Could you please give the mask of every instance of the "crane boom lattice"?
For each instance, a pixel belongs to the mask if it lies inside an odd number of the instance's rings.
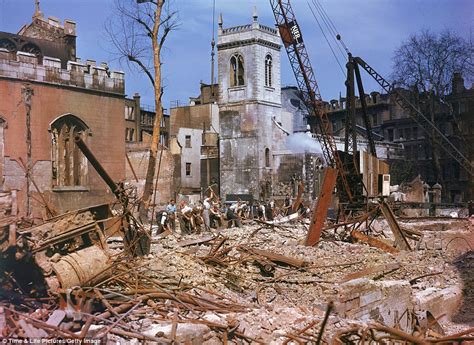
[[[344,167],[341,159],[338,153],[336,143],[334,139],[330,122],[322,107],[323,102],[310,60],[303,39],[301,31],[297,23],[294,12],[289,0],[269,0],[273,10],[276,22],[292,68],[300,91],[310,114],[309,122],[312,130],[316,135],[323,148],[323,155],[329,165],[336,167],[349,200],[353,200],[353,195],[346,176],[344,172]],[[319,132],[314,129],[318,128]]]
[[[472,176],[474,176],[474,166],[466,156],[444,135],[436,125],[425,116],[419,108],[415,106],[412,102],[390,83],[386,80],[361,58],[359,57],[353,58],[368,74],[372,76],[383,89],[389,94],[394,96],[398,105],[404,109],[411,118],[448,154],[463,168]],[[433,138],[431,131],[435,132],[437,136]]]

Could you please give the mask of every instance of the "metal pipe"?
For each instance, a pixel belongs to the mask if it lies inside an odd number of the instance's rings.
[[[116,196],[120,199],[120,188],[109,175],[99,162],[95,156],[89,148],[82,139],[80,135],[75,135],[75,142],[78,147],[88,160],[100,176]]]
[[[319,331],[318,337],[316,343],[318,345],[320,344],[322,339],[322,335],[324,331],[326,325],[330,314],[334,307],[334,302],[332,301],[330,301],[327,306],[326,312],[322,323],[321,326],[320,333]]]

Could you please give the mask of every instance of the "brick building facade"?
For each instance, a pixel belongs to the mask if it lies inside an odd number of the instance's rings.
[[[70,20],[61,25],[57,20],[45,19],[37,11],[32,23],[26,26],[16,35],[4,33],[0,35],[0,128],[0,191],[17,190],[20,214],[39,217],[47,204],[58,212],[84,207],[114,199],[113,195],[102,180],[75,145],[74,136],[79,134],[95,154],[100,162],[115,181],[123,180],[125,176],[124,113],[124,73],[110,71],[105,63],[98,65],[93,61],[82,63],[75,58],[75,26]],[[27,52],[21,50],[29,47]]]

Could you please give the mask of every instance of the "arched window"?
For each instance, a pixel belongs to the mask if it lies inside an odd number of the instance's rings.
[[[271,55],[267,55],[265,59],[265,86],[270,87],[272,86],[272,59]]]
[[[0,48],[3,48],[9,51],[9,52],[13,52],[16,51],[16,47],[15,43],[8,39],[0,39]]]
[[[269,148],[266,148],[265,151],[265,167],[269,168],[270,166],[270,152]]]
[[[88,182],[87,164],[87,160],[75,143],[74,137],[79,134],[84,141],[90,132],[88,126],[79,118],[71,114],[67,114],[58,118],[51,124],[52,144],[52,180],[53,187],[72,187],[87,186]]]
[[[33,54],[37,56],[37,57],[41,57],[42,55],[40,48],[34,44],[30,43],[27,43],[21,47],[21,51]]]
[[[244,61],[242,56],[238,54],[231,56],[230,63],[230,86],[232,87],[237,86],[241,86],[245,85],[244,78]]]

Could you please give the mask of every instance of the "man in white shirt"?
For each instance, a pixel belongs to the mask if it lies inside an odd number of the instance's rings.
[[[204,207],[203,213],[204,223],[206,230],[209,230],[210,228],[210,221],[209,214],[211,206],[212,197],[212,193],[211,192],[211,196],[204,199],[203,205]]]

